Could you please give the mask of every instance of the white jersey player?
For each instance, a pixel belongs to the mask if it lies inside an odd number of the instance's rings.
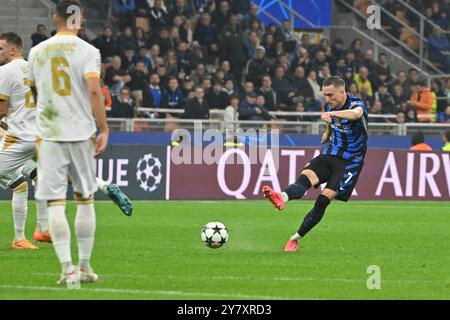
[[[33,160],[35,156],[35,143],[37,131],[36,126],[36,107],[31,90],[27,83],[28,79],[28,64],[21,55],[22,41],[19,36],[14,33],[5,33],[0,35],[0,63],[4,65],[0,66],[0,118],[4,119],[3,126],[7,130],[0,142],[0,186],[5,189],[10,187],[13,191],[12,206],[13,210],[15,235],[12,245],[13,249],[36,249],[39,248],[25,238],[25,225],[27,213],[28,184],[26,178],[36,179],[36,164]],[[42,201],[37,201],[37,212],[38,224],[34,234],[34,239],[40,241],[47,242],[51,241],[48,229],[46,203]]]
[[[28,184],[25,178],[37,179],[37,170],[35,146],[37,134],[37,112],[31,89],[28,80],[28,62],[23,59],[21,54],[22,40],[17,34],[10,32],[0,35],[0,89],[0,118],[1,122],[0,143],[0,187],[13,189],[13,199],[12,203],[14,219],[15,237],[12,245],[13,249],[35,249],[39,248],[26,239],[24,232],[27,209]],[[118,186],[114,184],[109,184],[97,178],[97,187],[115,202],[126,215],[131,215],[132,210],[131,201],[123,194]],[[33,235],[33,240],[41,242],[51,242],[48,224],[47,206],[46,201],[36,201],[37,227]]]
[[[57,4],[54,20],[58,31],[56,35],[32,48],[29,57],[29,76],[31,83],[37,89],[38,126],[40,141],[38,145],[38,173],[36,198],[48,201],[49,225],[55,250],[62,267],[62,275],[58,283],[71,285],[79,281],[94,282],[98,279],[90,264],[94,241],[96,222],[93,201],[93,195],[97,189],[95,170],[95,157],[103,152],[107,148],[109,131],[100,85],[100,74],[101,62],[99,50],[77,37],[76,32],[69,24],[70,12],[71,8],[77,8],[81,12],[82,5],[76,0],[62,0]],[[65,212],[68,174],[72,180],[77,211],[75,222],[75,229],[79,253],[79,268],[73,267],[71,254],[70,229]],[[96,140],[95,135],[97,130],[95,120],[97,120],[100,132]]]

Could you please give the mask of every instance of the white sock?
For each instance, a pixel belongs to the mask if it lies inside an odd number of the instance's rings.
[[[106,195],[108,195],[108,192],[106,188],[109,185],[106,182],[98,178],[96,178],[97,186],[98,186],[98,190],[99,190]]]
[[[36,205],[37,225],[37,231],[41,233],[49,230],[48,223],[48,214],[47,201],[43,200],[36,200]]]
[[[12,201],[12,205],[14,221],[15,237],[15,241],[21,240],[25,238],[25,234],[24,233],[25,229],[25,225],[28,211],[27,203],[28,195],[28,186],[26,182],[21,185],[21,186],[17,187],[13,193]]]
[[[281,194],[283,202],[286,203],[289,201],[289,196],[286,194],[288,193],[282,192],[282,194]]]
[[[301,236],[297,233],[291,237],[290,240],[292,240],[297,241],[301,239]]]
[[[89,204],[77,204],[77,212],[75,222],[75,230],[77,238],[79,255],[80,263],[80,268],[84,270],[90,270],[90,261],[93,249],[95,236],[96,223],[96,219],[94,206],[93,202]]]
[[[68,273],[73,272],[70,269],[72,268],[71,247],[71,237],[69,224],[65,214],[65,205],[48,205],[49,225],[49,230],[51,234],[53,246],[63,269],[63,273]]]

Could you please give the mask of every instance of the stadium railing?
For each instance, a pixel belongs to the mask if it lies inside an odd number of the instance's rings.
[[[201,125],[202,130],[213,129],[217,129],[223,132],[229,129],[235,129],[239,128],[244,130],[253,129],[263,129],[272,130],[277,129],[281,133],[318,135],[323,133],[326,129],[326,124],[320,120],[320,112],[271,112],[271,114],[280,117],[315,117],[316,121],[290,121],[283,119],[277,119],[269,121],[223,121],[223,110],[211,110],[211,120],[201,120],[174,118],[136,118],[132,119],[114,118],[109,118],[108,122],[112,131],[133,132],[171,132],[177,128],[189,130],[193,130]],[[401,124],[385,122],[381,123],[370,121],[369,133],[373,135],[385,135],[404,136],[420,130],[427,134],[434,135],[440,135],[444,131],[450,129],[450,124],[416,123],[409,123]],[[141,109],[141,112],[151,112],[168,113],[181,116],[184,111],[180,109]],[[396,115],[369,115],[369,119],[390,119],[395,121]]]

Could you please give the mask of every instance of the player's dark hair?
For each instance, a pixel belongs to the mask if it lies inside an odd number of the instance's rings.
[[[5,32],[7,33],[2,33],[0,36],[0,40],[5,40],[8,44],[12,44],[16,46],[18,49],[22,49],[23,47],[23,42],[20,36],[17,34],[13,32]]]
[[[336,88],[345,87],[345,83],[343,79],[337,76],[333,76],[324,80],[323,85],[323,87],[332,86]]]
[[[74,13],[68,12],[68,8],[72,6],[78,6],[80,9],[82,13],[83,11],[83,7],[80,1],[78,0],[60,0],[57,5],[56,8],[56,14],[65,21],[69,20],[67,19]]]
[[[419,132],[416,132],[412,135],[411,142],[413,146],[419,144],[424,143],[425,141],[425,137],[423,132],[421,131],[417,131]]]

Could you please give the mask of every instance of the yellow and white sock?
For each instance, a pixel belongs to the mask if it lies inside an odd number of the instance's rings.
[[[12,205],[14,221],[15,241],[21,240],[25,238],[25,234],[24,233],[25,229],[25,225],[28,211],[27,203],[28,199],[28,183],[25,181],[13,189]]]
[[[90,261],[92,254],[94,244],[96,224],[96,218],[94,206],[92,197],[86,199],[75,197],[75,199],[77,206],[77,212],[75,220],[75,230],[77,238],[79,255],[80,263],[80,268],[86,270],[90,270]]]
[[[58,258],[62,266],[63,272],[66,274],[72,272],[71,243],[71,237],[69,224],[67,218],[65,214],[65,200],[59,200],[55,201],[49,201],[48,205],[49,225],[49,230],[52,237],[52,243]]]

